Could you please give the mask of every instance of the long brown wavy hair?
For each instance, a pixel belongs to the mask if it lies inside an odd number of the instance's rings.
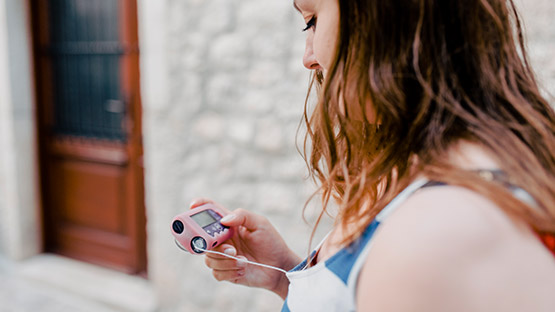
[[[340,22],[334,61],[323,80],[321,72],[316,72],[313,80],[318,87],[318,101],[311,114],[306,103],[304,119],[307,125],[304,154],[311,176],[319,182],[324,214],[331,198],[335,198],[340,206],[337,222],[347,231],[344,244],[354,240],[383,208],[419,174],[436,181],[468,188],[489,198],[507,213],[527,223],[538,233],[555,233],[555,113],[540,92],[527,58],[520,19],[512,0],[339,0]],[[507,178],[503,181],[483,179],[476,171],[464,170],[447,162],[447,150],[461,139],[480,144],[494,157]],[[523,188],[537,202],[533,206],[514,198],[507,185]]]

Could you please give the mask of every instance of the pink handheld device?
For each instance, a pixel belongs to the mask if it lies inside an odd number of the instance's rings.
[[[233,236],[233,229],[223,225],[219,221],[226,213],[213,204],[205,204],[201,206],[178,215],[172,220],[172,233],[179,247],[193,254],[200,254],[207,250],[212,249]]]

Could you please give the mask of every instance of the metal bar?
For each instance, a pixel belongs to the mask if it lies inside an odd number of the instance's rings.
[[[81,118],[82,112],[82,107],[81,102],[83,98],[82,91],[82,81],[81,60],[80,56],[66,55],[64,56],[73,60],[72,74],[75,78],[69,86],[74,90],[74,96],[71,100],[72,120],[72,135],[78,136],[80,134],[84,131]],[[79,21],[77,17],[77,3],[73,0],[65,0],[68,5],[70,6],[68,24],[64,27],[72,29],[71,38],[73,40],[78,40],[79,36]],[[62,43],[66,45],[66,42]]]
[[[137,49],[130,47],[126,47],[118,42],[113,42],[109,41],[105,42],[99,41],[95,41],[91,42],[67,42],[55,44],[50,45],[44,52],[50,54],[77,54],[88,55],[92,54],[97,55],[117,55],[132,52]]]
[[[124,45],[119,40],[119,1],[79,0],[56,0],[51,2],[50,11],[52,37],[48,46],[37,48],[49,56],[53,64],[54,92],[54,131],[59,134],[80,137],[106,139],[125,142],[126,133],[122,124],[126,108],[106,109],[107,104],[115,105],[124,101],[121,89],[121,61],[124,54],[138,52],[138,46]]]
[[[81,56],[84,58],[86,83],[86,93],[84,109],[84,114],[82,114],[82,123],[86,130],[85,135],[95,137],[94,128],[92,124],[94,122],[88,117],[92,116],[93,97],[92,90],[93,85],[92,78],[92,73],[91,54],[83,55]],[[81,21],[83,40],[86,41],[92,40],[90,25],[90,19],[85,19]],[[88,2],[82,0],[78,0],[84,5]]]
[[[104,82],[104,73],[102,59],[104,56],[95,55],[91,56],[92,66],[92,74],[95,80],[93,85],[94,97],[92,110],[95,117],[94,125],[98,136],[105,137],[109,135],[104,126],[107,113],[105,109],[105,99],[102,93],[102,86]],[[95,6],[92,10],[91,20],[89,21],[89,25],[93,34],[91,39],[98,42],[107,40],[103,33],[103,28],[102,30],[103,23],[102,16],[105,15],[103,9],[102,5],[104,1],[93,1],[90,5]]]
[[[71,117],[68,121],[69,128],[66,134],[74,136],[78,136],[81,131],[80,113],[81,109],[79,103],[81,96],[81,90],[80,86],[81,82],[81,75],[79,59],[78,57],[72,55],[61,53],[52,53],[59,55],[59,57],[67,60],[70,65],[70,78],[65,82],[63,87],[71,90],[71,96],[68,100],[68,108]],[[65,31],[65,35],[63,40],[52,46],[63,46],[78,39],[78,34],[76,12],[77,10],[75,1],[69,0],[61,0],[65,3],[66,12],[65,17],[62,21],[62,27]]]
[[[55,79],[54,88],[53,111],[54,109],[53,131],[56,133],[63,133],[64,120],[63,119],[63,99],[62,95],[63,89],[60,83],[62,81],[63,73],[63,68],[61,60],[57,57],[51,57],[52,65],[52,69]],[[51,41],[58,41],[61,32],[58,21],[60,20],[61,7],[59,2],[50,2],[50,12],[52,15],[52,19],[50,20],[50,24],[53,30],[50,34],[51,36]]]
[[[107,37],[120,43],[124,49],[124,53],[117,55],[109,56],[110,72],[108,76],[110,76],[111,98],[118,99],[123,102],[123,111],[116,114],[110,114],[107,125],[109,128],[113,139],[117,140],[124,141],[126,133],[122,123],[126,115],[126,104],[121,91],[121,61],[123,54],[129,53],[130,50],[134,49],[138,49],[138,47],[132,47],[121,44],[120,35],[120,23],[119,19],[120,15],[120,5],[119,1],[111,1],[106,5],[110,13],[105,15],[109,21],[109,27],[106,31],[107,33]]]
[[[49,32],[50,36],[49,41],[52,42],[56,42],[58,38],[58,34],[60,33],[59,25],[60,24],[56,22],[59,21],[60,17],[58,13],[59,13],[59,2],[57,1],[49,1],[48,3],[49,15],[51,17],[49,21],[49,27],[51,31]]]
[[[99,62],[99,56],[89,56],[90,63],[91,77],[91,111],[91,125],[95,136],[105,137],[105,132],[102,126],[103,122],[105,118],[103,110],[103,102],[102,95],[100,91],[103,78],[102,77],[102,71],[101,62]]]

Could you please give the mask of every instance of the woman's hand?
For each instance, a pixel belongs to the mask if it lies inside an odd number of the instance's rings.
[[[237,209],[226,216],[220,221],[223,225],[234,227],[236,231],[233,237],[223,244],[213,250],[244,259],[289,270],[302,260],[291,251],[277,231],[266,218],[243,209]],[[220,281],[227,281],[252,287],[264,288],[274,292],[283,298],[287,296],[289,282],[284,273],[274,270],[252,265],[219,255],[206,253],[206,265],[213,270],[214,277]],[[209,199],[197,199],[191,203],[191,209],[209,203],[216,205],[224,211],[229,211]]]

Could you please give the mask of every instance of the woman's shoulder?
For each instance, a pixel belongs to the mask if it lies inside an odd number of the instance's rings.
[[[524,226],[518,223],[505,213],[490,200],[479,194],[464,187],[445,185],[420,188],[400,205],[387,219],[383,221],[382,232],[393,231],[397,233],[410,232],[414,235],[418,234],[418,238],[423,240],[423,243],[443,243],[447,240],[455,239],[460,243],[471,243],[469,247],[476,247],[476,239],[482,244],[487,244],[499,239],[506,238],[506,234],[510,233],[515,234],[518,228],[524,231]],[[437,232],[443,232],[442,236],[436,236]]]
[[[377,310],[409,310],[413,311],[460,310],[525,310],[526,306],[518,306],[528,301],[520,292],[533,292],[539,309],[543,304],[549,305],[551,311],[555,305],[555,298],[551,295],[555,286],[555,261],[530,229],[511,218],[490,200],[465,188],[453,186],[438,186],[420,189],[399,206],[382,224],[373,238],[373,244],[360,276],[358,289],[359,307],[369,302]]]

